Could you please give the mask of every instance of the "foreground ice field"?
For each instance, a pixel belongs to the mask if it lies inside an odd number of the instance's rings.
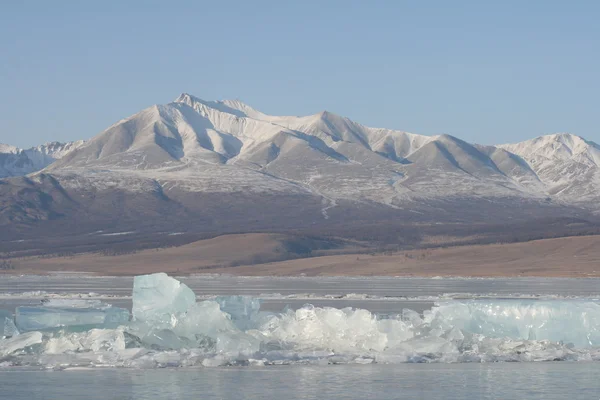
[[[546,295],[544,300],[527,298],[507,299],[492,298],[448,299],[453,296],[440,296],[432,307],[421,313],[405,308],[396,313],[378,314],[362,308],[305,305],[273,311],[262,311],[260,298],[246,296],[219,296],[205,300],[201,299],[186,285],[164,274],[136,276],[133,283],[132,316],[127,308],[112,306],[104,301],[65,294],[51,297],[42,304],[17,306],[15,313],[4,311],[0,317],[0,365],[7,368],[19,366],[56,368],[102,366],[149,368],[175,366],[195,366],[307,364],[441,362],[550,361],[560,360],[583,361],[600,360],[600,303],[590,299],[567,299]],[[354,294],[345,297],[366,301],[376,295]],[[314,299],[327,299],[327,294],[313,294]],[[295,295],[308,302],[311,295]],[[520,298],[538,296],[521,294]]]

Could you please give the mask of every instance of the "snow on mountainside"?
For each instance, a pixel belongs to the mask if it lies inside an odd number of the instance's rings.
[[[4,153],[9,154],[14,154],[18,152],[19,150],[17,147],[0,143],[0,154]]]
[[[554,135],[519,144],[493,147],[473,145],[448,135],[432,137],[385,129],[370,128],[329,112],[322,112],[304,117],[267,115],[239,101],[206,101],[184,93],[172,103],[152,106],[112,126],[51,166],[47,171],[57,174],[74,173],[105,182],[116,182],[128,174],[128,179],[154,180],[161,185],[193,192],[304,191],[323,198],[328,207],[335,206],[336,200],[371,201],[396,207],[408,200],[445,197],[525,197],[531,199],[543,199],[555,195],[562,200],[581,200],[582,193],[590,199],[596,196],[598,185],[593,172],[597,170],[597,147],[575,137],[567,135]],[[584,166],[591,180],[577,176]],[[146,187],[148,183],[129,187]],[[565,173],[572,170],[566,180]]]
[[[4,157],[22,157],[29,163],[19,169],[13,166],[5,176],[32,172],[45,166],[44,173],[51,174],[68,190],[87,190],[164,191],[166,196],[177,191],[188,193],[259,193],[304,195],[321,199],[323,216],[341,201],[372,202],[401,210],[410,201],[445,199],[521,198],[530,201],[547,202],[550,197],[560,203],[598,203],[600,191],[600,149],[597,145],[576,136],[563,134],[546,136],[521,143],[497,146],[474,145],[448,135],[426,136],[386,129],[366,127],[349,119],[326,111],[304,117],[267,115],[237,100],[206,101],[185,93],[170,104],[152,106],[118,122],[88,141],[64,145],[50,144],[43,148],[5,152]]]
[[[597,199],[600,193],[600,146],[575,135],[562,133],[540,137],[520,143],[497,146],[523,158],[544,184],[549,195],[581,201]]]
[[[81,140],[67,143],[52,142],[27,149],[20,149],[16,147],[8,145],[0,144],[0,178],[14,176],[19,176],[24,175],[41,170],[49,165],[82,145],[85,141]]]
[[[507,144],[497,146],[529,159],[535,163],[535,160],[560,160],[564,161],[571,160],[575,160],[585,162],[590,162],[596,165],[600,165],[600,146],[593,142],[588,141],[578,136],[566,133],[560,133],[551,135],[543,136],[515,144]]]

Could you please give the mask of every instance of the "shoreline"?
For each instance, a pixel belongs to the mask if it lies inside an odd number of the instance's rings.
[[[238,274],[232,273],[231,269],[227,267],[227,272],[203,273],[194,272],[169,274],[174,277],[189,278],[197,278],[204,277],[208,279],[222,277],[253,279],[267,278],[280,279],[306,279],[331,278],[364,279],[421,279],[444,280],[483,280],[506,279],[525,279],[529,278],[550,279],[571,279],[575,280],[590,279],[600,279],[600,274],[564,274],[559,272],[548,274],[541,273],[537,274],[520,274],[516,275],[504,274],[494,274],[486,275],[482,274],[472,275],[444,275],[432,273],[424,274],[408,274],[404,275],[382,274],[329,274],[325,273],[319,274],[286,274],[282,273],[276,274]],[[79,271],[57,270],[37,271],[12,272],[0,271],[0,278],[37,277],[57,277],[74,278],[78,277],[87,278],[133,278],[146,272],[132,273],[125,272],[116,274],[105,274],[100,271]],[[263,266],[259,265],[256,266],[243,266],[249,268]],[[148,273],[164,272],[162,271],[153,271]]]

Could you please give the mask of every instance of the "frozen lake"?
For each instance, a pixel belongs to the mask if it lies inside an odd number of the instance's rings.
[[[548,349],[531,346],[523,350],[545,359],[579,360],[557,362],[479,363],[483,360],[504,360],[494,352],[472,358],[466,353],[448,358],[425,355],[409,363],[397,355],[389,356],[325,358],[325,365],[311,352],[285,359],[284,365],[262,366],[258,363],[242,366],[204,368],[189,355],[169,355],[164,363],[124,364],[135,368],[87,367],[61,365],[66,356],[47,356],[45,365],[20,367],[0,359],[0,398],[21,399],[52,398],[144,399],[157,398],[250,399],[267,398],[306,399],[334,398],[349,399],[526,399],[600,399],[600,382],[596,377],[600,373],[599,352],[595,350],[569,355],[572,350],[562,345]],[[195,276],[180,278],[196,293],[199,301],[217,296],[248,295],[263,299],[261,310],[279,312],[286,307],[296,310],[309,303],[317,307],[332,307],[336,310],[350,307],[368,310],[382,319],[411,308],[421,314],[439,302],[458,300],[491,301],[492,306],[511,311],[510,299],[519,299],[534,304],[544,304],[541,313],[563,313],[561,318],[587,310],[580,307],[595,304],[600,296],[600,279],[553,279],[531,278],[496,279],[350,278],[249,278],[221,276]],[[52,275],[42,276],[2,277],[0,281],[0,309],[13,311],[19,305],[38,305],[45,298],[68,299],[72,298],[99,299],[117,306],[131,308],[132,277],[93,277],[81,275]],[[600,333],[600,324],[592,320],[592,336]],[[510,357],[528,360],[510,347]],[[573,331],[573,324],[564,329]],[[79,358],[75,365],[84,365]]]
[[[495,294],[500,297],[511,297],[519,294],[591,297],[600,295],[600,278],[575,279],[555,278],[504,278],[482,279],[443,278],[345,277],[301,277],[293,278],[259,277],[205,276],[195,276],[178,278],[199,295],[245,295],[258,296],[265,293],[278,293],[284,295],[307,293],[319,295],[353,293],[392,297],[440,296],[444,294],[458,293],[482,295]],[[47,276],[0,276],[0,294],[30,292],[42,290],[51,293],[94,293],[126,296],[130,296],[133,282],[132,277],[98,277],[82,275],[68,275],[59,274]]]
[[[600,298],[600,279],[526,278],[486,279],[366,277],[362,278],[328,277],[301,277],[293,278],[210,276],[193,276],[177,278],[188,285],[200,298],[228,295],[246,295],[263,298],[263,310],[280,311],[286,304],[296,309],[307,303],[320,306],[364,308],[376,313],[389,313],[398,312],[405,308],[410,308],[420,312],[429,307],[437,300],[459,298],[512,298],[521,297],[544,298],[580,298],[593,299]],[[14,310],[17,305],[38,304],[40,299],[50,296],[65,298],[72,297],[101,298],[112,304],[131,308],[132,277],[98,277],[82,275],[66,275],[58,274],[47,276],[4,276],[0,278],[0,309]]]

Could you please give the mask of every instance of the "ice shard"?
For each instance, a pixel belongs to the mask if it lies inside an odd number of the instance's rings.
[[[193,291],[186,285],[171,277],[164,273],[157,273],[155,274],[136,276],[134,279],[132,312],[134,320],[139,321],[143,321],[154,324],[156,326],[171,326],[175,325],[178,314],[186,312],[196,301],[196,297]]]
[[[13,315],[10,311],[0,310],[0,339],[14,336],[19,334],[18,330],[14,324]]]
[[[11,337],[13,338],[0,340],[0,357],[6,356],[11,354],[17,351],[42,342],[42,332],[29,332]]]
[[[247,296],[218,296],[214,301],[218,303],[222,311],[230,315],[232,321],[239,329],[244,330],[251,329],[255,321],[259,314],[261,303],[258,298]]]
[[[48,354],[60,354],[68,352],[76,352],[91,351],[95,352],[102,351],[120,352],[126,348],[126,342],[123,330],[119,329],[93,329],[86,332],[81,332],[69,333],[49,338],[45,345],[44,351]]]
[[[178,336],[172,331],[168,329],[151,329],[141,340],[144,345],[152,349],[165,350],[176,350],[187,347],[194,347],[190,341],[184,338]]]
[[[204,301],[193,305],[177,322],[174,331],[177,335],[193,340],[201,339],[208,337],[215,339],[221,334],[225,332],[237,332],[238,330],[231,320],[229,315],[220,310],[219,304],[213,301]]]

